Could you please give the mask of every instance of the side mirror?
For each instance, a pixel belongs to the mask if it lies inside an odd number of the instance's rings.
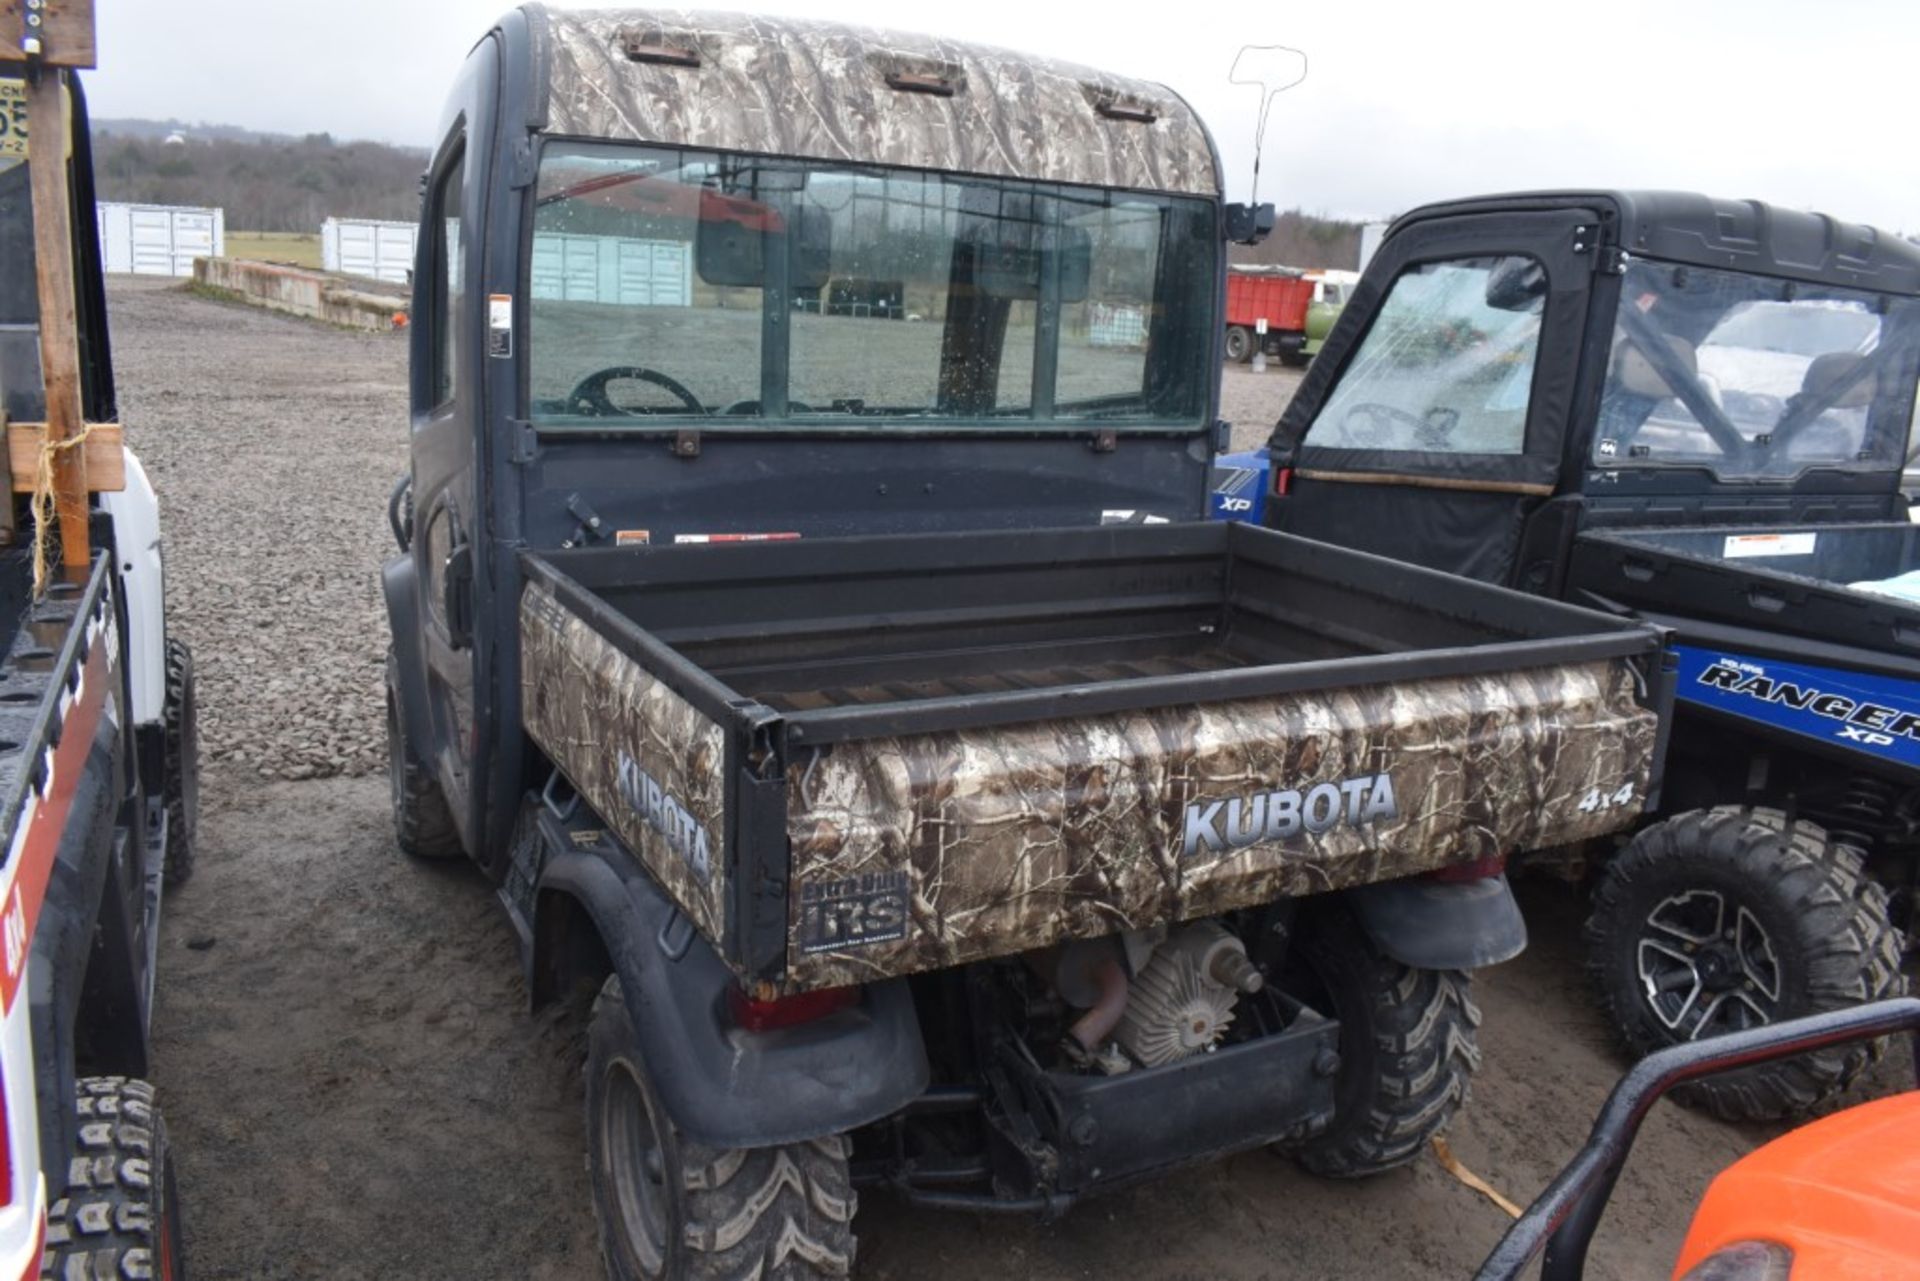
[[[1516,312],[1530,310],[1535,302],[1547,292],[1547,280],[1544,267],[1538,260],[1523,256],[1508,256],[1498,259],[1488,277],[1485,289],[1485,303],[1493,309]]]
[[[1224,211],[1225,237],[1229,242],[1250,245],[1259,244],[1272,232],[1276,224],[1275,208],[1270,202],[1256,205],[1236,202],[1226,205]]]
[[[832,226],[829,211],[807,205],[796,209],[790,221],[769,205],[703,189],[695,241],[696,270],[704,283],[718,286],[757,287],[764,285],[767,244],[774,238],[785,237],[790,254],[789,283],[792,290],[820,289],[831,276]]]

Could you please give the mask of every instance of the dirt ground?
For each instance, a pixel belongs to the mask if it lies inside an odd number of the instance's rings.
[[[583,1159],[577,1031],[562,1019],[527,1016],[513,933],[481,877],[462,868],[408,864],[392,849],[374,716],[384,635],[373,578],[386,548],[383,496],[405,452],[404,342],[354,335],[163,289],[115,285],[111,295],[124,416],[165,503],[175,621],[197,645],[210,749],[197,877],[167,904],[156,1019],[157,1080],[177,1148],[191,1262],[197,1278],[593,1278],[599,1267]],[[1083,1205],[1057,1225],[908,1209],[881,1191],[862,1199],[860,1275],[870,1278],[1381,1278],[1466,1276],[1505,1228],[1504,1214],[1430,1160],[1364,1184],[1321,1183],[1262,1151]],[[1485,1066],[1451,1142],[1465,1164],[1520,1202],[1535,1195],[1574,1149],[1623,1064],[1595,1015],[1579,973],[1577,896],[1550,883],[1522,887],[1535,944],[1521,959],[1478,976]],[[1693,1202],[1714,1170],[1767,1135],[1661,1105],[1652,1116],[1601,1233],[1594,1278],[1664,1276]],[[1295,375],[1228,370],[1229,416],[1247,444],[1266,433]]]

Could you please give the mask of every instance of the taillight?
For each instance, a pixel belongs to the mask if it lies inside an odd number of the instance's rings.
[[[748,1032],[764,1032],[811,1022],[856,1004],[860,993],[859,986],[827,988],[768,999],[754,998],[737,986],[728,987],[728,1010],[735,1024]]]
[[[1286,497],[1290,492],[1294,471],[1293,467],[1282,467],[1275,470],[1272,493],[1277,497]]]
[[[1507,854],[1496,854],[1465,863],[1448,866],[1429,873],[1430,879],[1450,883],[1467,882],[1484,879],[1500,875],[1504,872],[1507,861]]]

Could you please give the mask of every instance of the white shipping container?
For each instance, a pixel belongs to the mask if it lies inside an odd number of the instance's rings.
[[[630,306],[689,306],[691,302],[692,262],[691,245],[686,242],[548,232],[539,232],[534,235],[530,282],[534,300],[598,302]]]
[[[195,257],[216,257],[224,255],[224,210],[215,208],[99,203],[96,207],[103,266],[107,273],[191,277]]]
[[[1357,270],[1363,272],[1379,247],[1389,224],[1385,222],[1370,222],[1362,225]]]
[[[417,230],[415,223],[327,218],[322,227],[322,266],[327,271],[405,284],[414,265]]]

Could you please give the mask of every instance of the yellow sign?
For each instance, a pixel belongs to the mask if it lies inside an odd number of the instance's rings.
[[[28,153],[27,130],[27,106],[24,81],[0,78],[0,156],[26,157]]]

